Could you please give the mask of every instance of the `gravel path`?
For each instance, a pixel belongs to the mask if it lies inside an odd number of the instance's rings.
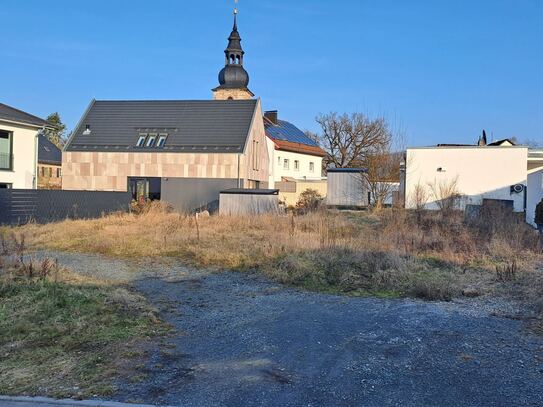
[[[175,264],[135,264],[98,257],[55,253],[61,263],[83,273],[127,281],[146,296],[160,311],[163,318],[177,328],[177,334],[156,345],[144,370],[145,379],[137,384],[120,383],[120,392],[113,398],[118,401],[139,400],[146,403],[185,406],[527,406],[543,406],[543,339],[529,334],[520,321],[490,316],[487,308],[479,309],[476,302],[455,304],[428,303],[410,300],[386,300],[342,297],[304,292],[279,286],[252,275],[198,271]]]

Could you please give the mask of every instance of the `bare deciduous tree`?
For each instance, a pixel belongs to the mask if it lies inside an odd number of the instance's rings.
[[[333,166],[339,168],[344,168],[362,166],[368,156],[391,142],[391,134],[385,120],[382,118],[372,120],[360,113],[338,115],[337,113],[330,113],[325,115],[320,115],[315,119],[321,127],[322,132],[320,136],[321,145],[327,153],[326,162],[328,166]]]
[[[521,144],[527,146],[530,148],[541,148],[543,147],[543,143],[542,142],[537,140],[527,139]]]
[[[380,209],[396,188],[400,180],[400,166],[403,159],[403,154],[398,152],[392,145],[392,142],[387,145],[382,147],[376,152],[368,156],[363,164],[364,168],[368,171],[363,176],[366,185],[371,195],[371,200],[370,204],[376,209]]]
[[[391,194],[395,184],[399,181],[400,164],[403,156],[398,152],[403,150],[403,133],[392,131],[385,118],[371,119],[360,113],[339,115],[335,113],[317,116],[317,121],[323,130],[319,138],[320,144],[327,153],[325,160],[326,167],[347,168],[362,167],[367,170],[363,178],[364,186],[371,193],[372,205],[379,209]]]

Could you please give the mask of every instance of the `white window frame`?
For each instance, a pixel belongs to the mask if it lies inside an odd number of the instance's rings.
[[[309,165],[309,171],[312,173],[316,172],[315,171],[315,164],[314,162],[310,162]]]
[[[157,134],[149,134],[149,136],[147,139],[145,147],[150,148],[155,147],[155,143],[157,139]]]
[[[300,164],[299,160],[294,160],[294,169],[295,171],[299,171],[300,169]]]
[[[283,164],[283,169],[288,170],[290,169],[290,160],[288,159],[284,159]]]
[[[158,142],[156,143],[156,147],[161,148],[163,148],[165,145],[168,135],[166,134],[159,134]]]
[[[147,138],[147,134],[143,134],[143,133],[139,135],[139,138],[137,143],[136,146],[142,148],[140,147],[144,147],[146,143],[145,143]]]

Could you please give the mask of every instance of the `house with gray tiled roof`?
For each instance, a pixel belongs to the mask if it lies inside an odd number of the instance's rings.
[[[38,138],[38,188],[41,189],[60,189],[62,184],[61,172],[62,160],[62,151],[44,135],[42,133]]]
[[[8,188],[23,189],[31,189],[36,188],[37,182],[37,164],[38,136],[47,125],[45,120],[31,114],[2,103],[0,103],[0,189]]]
[[[244,55],[238,30],[236,17],[225,54],[225,65],[219,74],[219,86],[213,90],[213,100],[92,100],[64,149],[62,161],[63,189],[76,190],[130,191],[134,199],[159,199],[171,203],[179,210],[193,210],[217,200],[221,190],[232,188],[266,188],[269,180],[267,142],[260,99],[253,99],[254,94],[248,89],[249,77],[243,66]]]

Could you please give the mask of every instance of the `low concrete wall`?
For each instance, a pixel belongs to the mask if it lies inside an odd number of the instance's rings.
[[[218,203],[220,191],[238,187],[238,179],[189,178],[162,178],[161,185],[161,200],[170,204],[178,211],[183,212],[192,212],[200,208],[205,207],[211,210],[216,210],[218,207]]]
[[[283,190],[282,188],[278,187],[280,190],[280,200],[286,203],[287,206],[295,206],[299,199],[301,194],[305,191],[309,189],[315,190],[324,198],[327,196],[328,188],[327,180],[309,181],[301,181],[297,180],[296,182],[289,182],[288,184],[295,184],[295,190]]]

